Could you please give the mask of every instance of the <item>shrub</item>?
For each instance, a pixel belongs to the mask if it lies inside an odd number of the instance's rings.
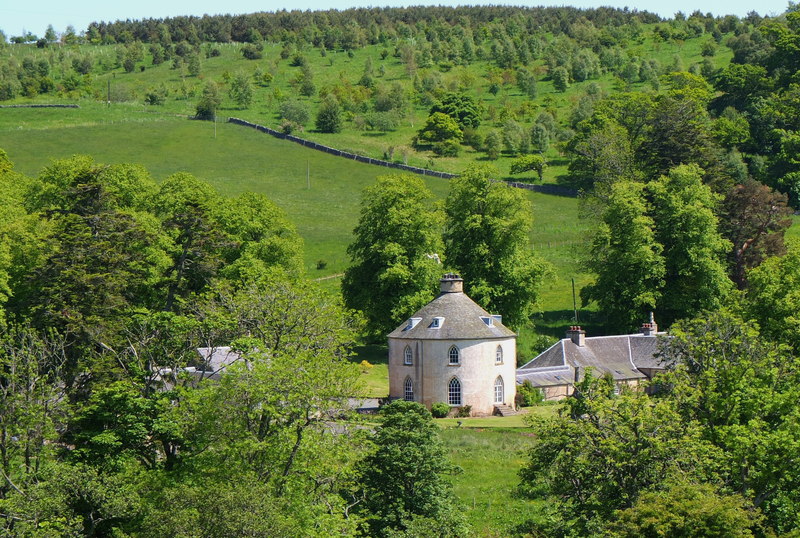
[[[434,418],[442,418],[446,417],[449,413],[450,409],[449,405],[443,402],[437,402],[432,405],[431,409],[431,413]]]
[[[325,260],[321,259],[316,262],[316,269],[318,270],[322,270],[326,268],[327,267],[327,263]]]
[[[262,50],[263,46],[259,44],[260,45],[246,44],[241,50],[242,54],[246,59],[253,60],[262,59]]]
[[[522,385],[517,388],[517,392],[515,398],[515,404],[519,407],[528,407],[536,405],[544,401],[544,396],[541,390],[534,387],[529,380],[525,380]]]
[[[459,418],[463,418],[470,417],[471,415],[471,405],[465,405],[458,408],[456,416]]]

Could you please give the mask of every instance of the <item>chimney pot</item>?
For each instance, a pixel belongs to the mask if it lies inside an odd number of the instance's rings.
[[[463,280],[458,274],[452,273],[446,273],[440,281],[440,289],[441,293],[463,293]]]
[[[566,336],[568,338],[576,345],[582,347],[585,345],[585,331],[582,330],[580,326],[570,326],[570,329],[567,331]]]

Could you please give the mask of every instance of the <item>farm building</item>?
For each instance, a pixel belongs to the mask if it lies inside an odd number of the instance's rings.
[[[666,333],[658,333],[658,328],[651,314],[650,322],[644,323],[640,332],[635,334],[609,336],[587,337],[581,327],[572,327],[566,332],[566,337],[546,350],[531,361],[516,370],[516,380],[519,385],[527,381],[543,392],[546,400],[560,399],[572,394],[575,382],[583,378],[587,369],[591,368],[596,376],[611,375],[617,387],[634,386],[663,370],[664,366],[657,356],[657,337]]]
[[[390,397],[420,402],[429,408],[436,402],[445,402],[453,408],[471,406],[471,415],[486,415],[513,412],[515,393],[516,334],[502,324],[501,316],[489,314],[463,292],[463,279],[457,274],[446,274],[441,280],[441,294],[388,335],[388,357]]]

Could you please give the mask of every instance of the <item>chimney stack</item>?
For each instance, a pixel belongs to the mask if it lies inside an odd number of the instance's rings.
[[[649,322],[643,323],[641,330],[642,335],[647,336],[655,335],[658,331],[658,326],[654,319],[654,315],[651,310],[649,317]]]
[[[585,331],[582,330],[580,326],[571,326],[566,333],[566,337],[570,339],[576,346],[583,347],[585,344]]]
[[[463,293],[463,280],[458,274],[452,273],[446,273],[440,281],[440,289],[441,293]]]

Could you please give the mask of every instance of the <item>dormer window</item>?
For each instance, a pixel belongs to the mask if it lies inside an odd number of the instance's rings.
[[[404,365],[412,365],[413,361],[413,355],[410,346],[406,346],[404,350]]]
[[[403,330],[409,330],[414,328],[422,319],[423,318],[409,318],[407,324],[406,328]]]
[[[429,327],[430,328],[435,328],[433,329],[439,328],[443,325],[445,317],[434,317]]]
[[[494,326],[494,318],[490,316],[481,316],[481,319],[487,326],[492,327]]]
[[[460,356],[458,348],[455,346],[451,346],[448,353],[449,365],[456,365],[460,364]]]

